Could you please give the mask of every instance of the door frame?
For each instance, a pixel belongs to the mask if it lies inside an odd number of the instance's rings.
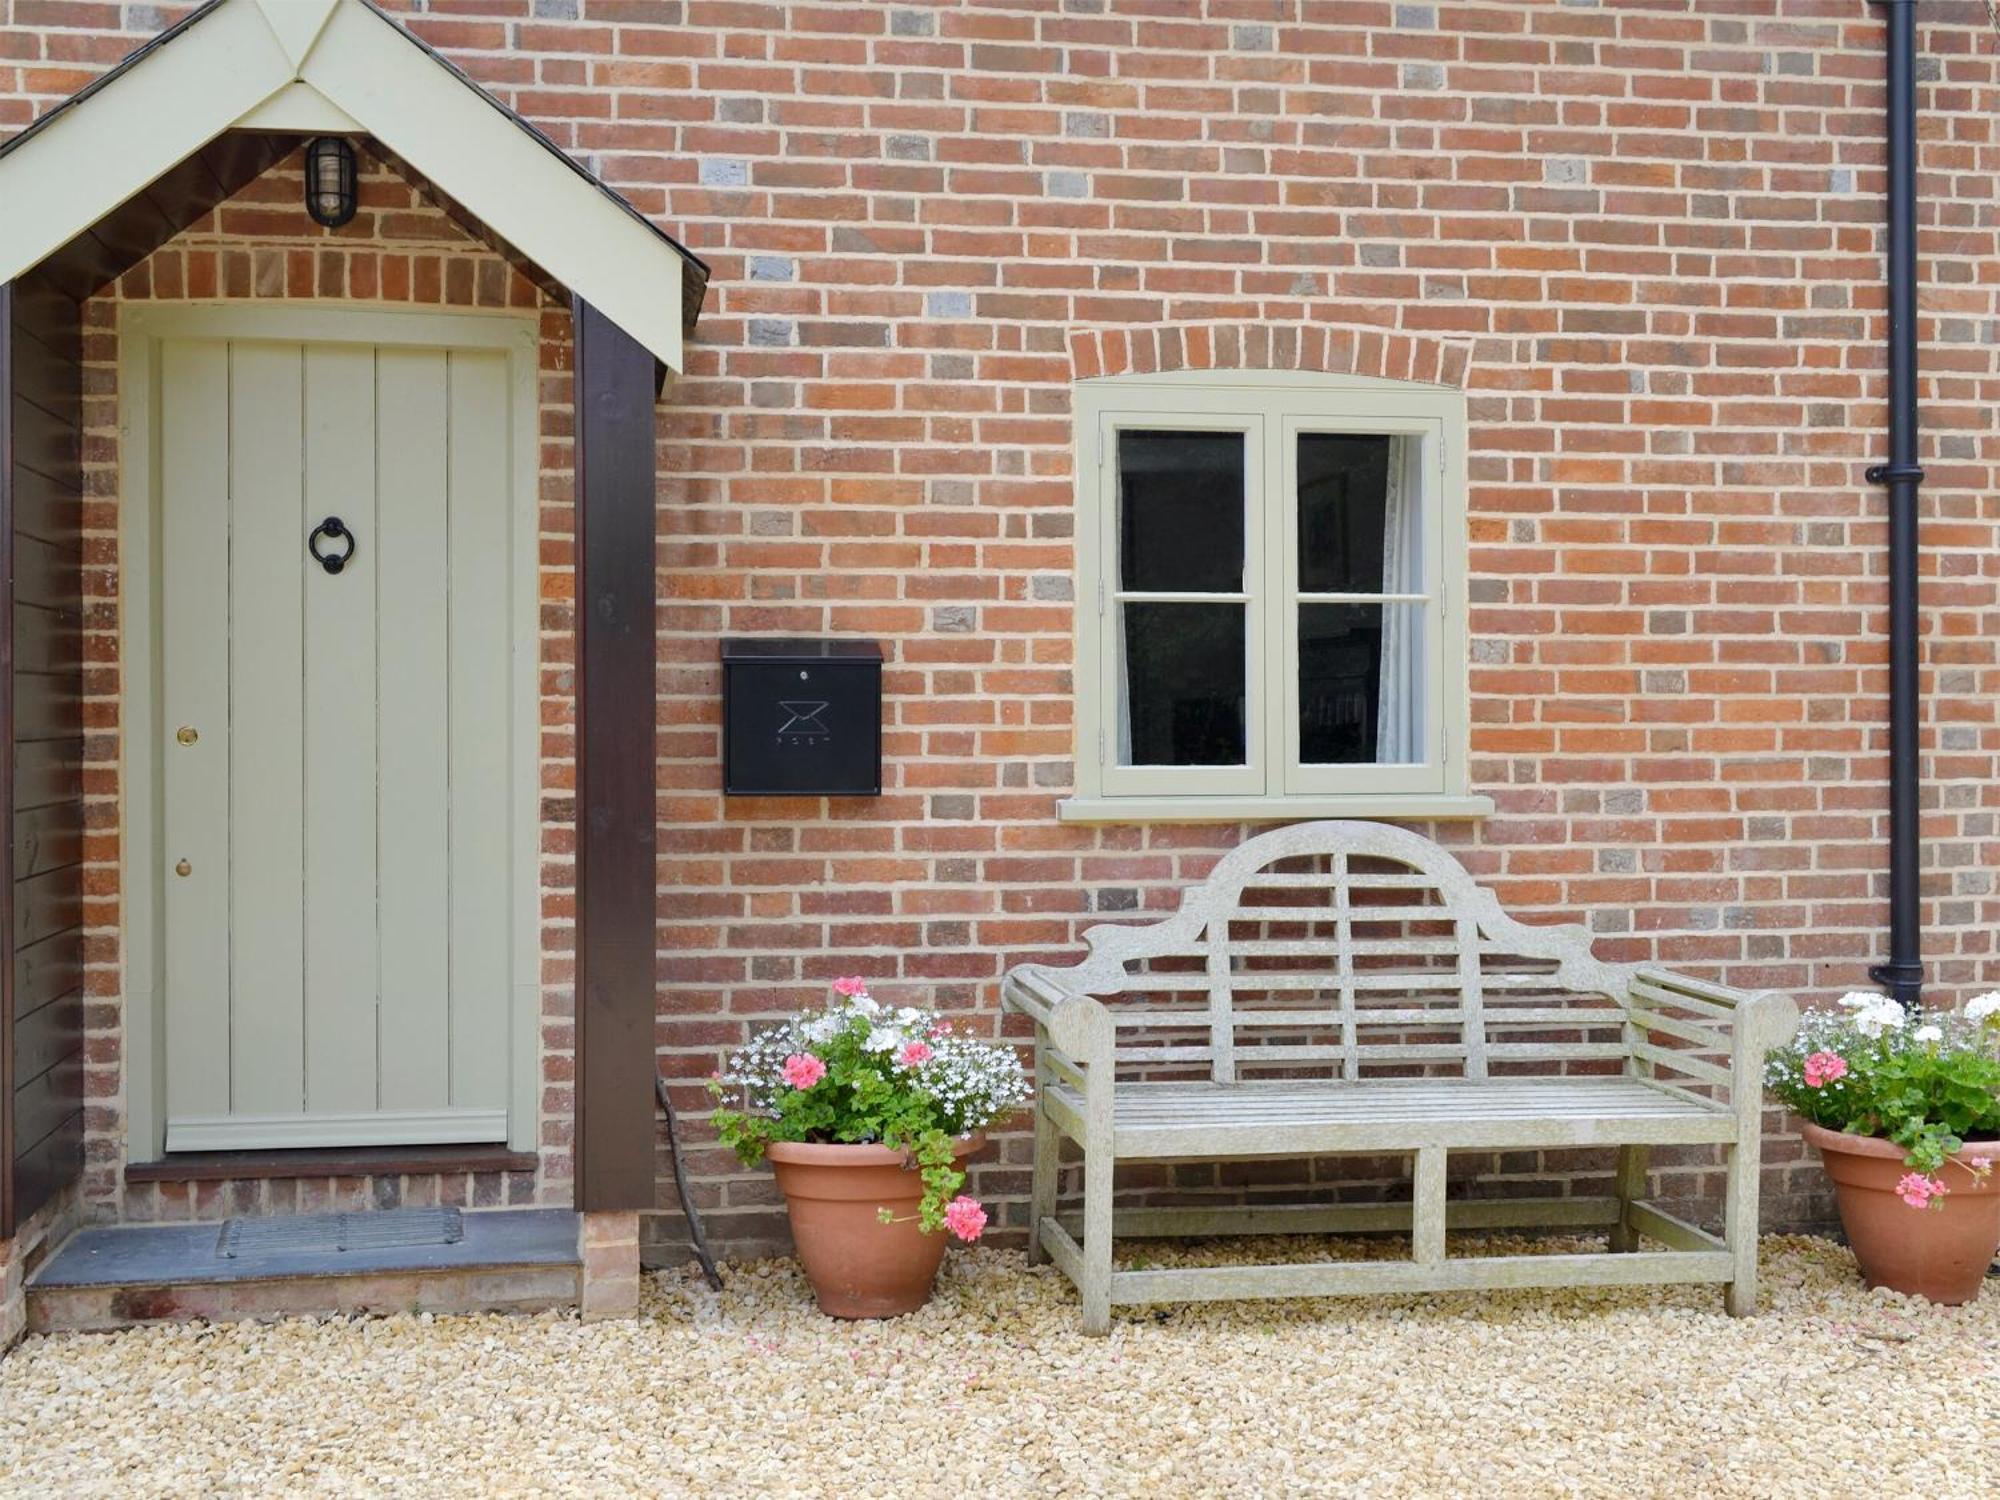
[[[124,1019],[127,1161],[148,1162],[163,1157],[166,1126],[164,947],[160,816],[161,780],[159,569],[160,350],[163,340],[188,338],[504,351],[508,357],[512,467],[511,630],[512,717],[508,1147],[530,1152],[539,1149],[541,1005],[540,862],[539,317],[517,312],[439,312],[370,304],[189,302],[123,305],[118,319],[120,473],[118,530],[121,648],[120,964]]]

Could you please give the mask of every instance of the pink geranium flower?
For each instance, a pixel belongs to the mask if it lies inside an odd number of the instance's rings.
[[[897,1054],[898,1063],[907,1068],[914,1068],[930,1060],[934,1056],[933,1049],[926,1043],[919,1040],[909,1042]]]
[[[944,1216],[948,1230],[961,1241],[970,1242],[979,1239],[988,1220],[987,1213],[978,1201],[967,1195],[960,1195],[946,1207]]]
[[[826,1064],[814,1054],[802,1053],[787,1057],[782,1066],[782,1075],[785,1082],[794,1089],[805,1090],[811,1088],[824,1077],[827,1071]]]
[[[831,986],[833,992],[843,997],[850,998],[867,993],[867,984],[864,978],[857,976],[846,976],[834,979]]]
[[[1914,1208],[1925,1208],[1933,1197],[1941,1196],[1947,1191],[1942,1183],[1931,1177],[1912,1172],[1904,1175],[1897,1184],[1896,1191],[1905,1203]]]
[[[1804,1080],[1809,1087],[1818,1089],[1845,1076],[1848,1071],[1848,1066],[1843,1058],[1831,1052],[1819,1051],[1808,1056],[1803,1065]]]

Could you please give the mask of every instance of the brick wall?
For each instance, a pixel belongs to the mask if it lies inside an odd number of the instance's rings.
[[[998,975],[1021,957],[1068,954],[1084,922],[1166,906],[1240,829],[1058,826],[1053,806],[1071,783],[1071,380],[1110,347],[1184,360],[1187,329],[1296,329],[1351,349],[1381,335],[1463,349],[1472,413],[1472,777],[1498,814],[1438,830],[1517,913],[1587,921],[1607,958],[1659,957],[1738,982],[1822,995],[1857,985],[1882,946],[1886,780],[1883,497],[1861,474],[1883,452],[1882,26],[1864,0],[1168,0],[1039,0],[823,5],[704,0],[454,0],[392,9],[715,265],[715,284],[683,378],[662,406],[661,1051],[684,1099],[751,1022],[817,998],[831,975],[863,971],[887,997],[933,999],[991,1028]],[[1981,0],[1932,0],[1922,8],[1927,931],[1937,996],[2000,979],[1989,862],[1996,834],[1994,433],[2000,78]],[[889,652],[886,795],[872,803],[727,802],[718,795],[716,637],[777,632],[873,635]],[[0,128],[13,128],[119,55],[178,7],[0,0]],[[694,1165],[718,1241],[746,1247],[782,1237],[768,1181],[698,1146]],[[1773,1143],[1766,1202],[1776,1223],[1822,1218],[1817,1171],[1787,1134]],[[1007,1137],[978,1184],[1019,1224],[1024,1142]],[[1716,1187],[1712,1163],[1668,1160],[1669,1195],[1701,1205]],[[1255,1184],[1198,1176],[1190,1190],[1230,1194]],[[1388,1164],[1342,1187],[1378,1193]]]

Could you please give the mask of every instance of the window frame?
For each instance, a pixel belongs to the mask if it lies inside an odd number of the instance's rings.
[[[1058,807],[1064,821],[1231,821],[1323,816],[1475,817],[1492,811],[1492,801],[1467,791],[1468,650],[1464,614],[1466,555],[1465,456],[1466,397],[1452,387],[1361,376],[1285,371],[1198,371],[1107,377],[1078,382],[1075,389],[1077,541],[1076,679],[1076,793]],[[1116,755],[1120,627],[1118,433],[1127,430],[1229,430],[1245,432],[1246,766],[1120,766]],[[1314,432],[1388,434],[1423,445],[1410,467],[1421,491],[1425,761],[1400,764],[1305,764],[1299,760],[1298,436]]]

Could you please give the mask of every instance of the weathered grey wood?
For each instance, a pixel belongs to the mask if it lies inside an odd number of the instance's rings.
[[[1727,1252],[1678,1252],[1598,1253],[1460,1258],[1429,1266],[1410,1262],[1344,1262],[1166,1269],[1116,1272],[1111,1285],[1111,1302],[1116,1305],[1289,1296],[1325,1296],[1557,1287],[1729,1282],[1733,1269]]]
[[[1447,851],[1407,830],[1349,821],[1292,825],[1244,842],[1184,893],[1177,913],[1149,926],[1096,926],[1084,934],[1089,955],[1074,967],[1021,966],[1006,976],[1002,997],[1037,1023],[1034,1254],[1049,1256],[1082,1291],[1086,1332],[1107,1332],[1112,1304],[1224,1297],[1687,1281],[1728,1283],[1731,1312],[1755,1306],[1756,1196],[1763,1056],[1797,1026],[1793,1002],[1648,967],[1600,962],[1580,926],[1529,926],[1508,918]],[[1111,1182],[1117,1160],[1213,1160],[1342,1153],[1407,1153],[1415,1162],[1412,1204],[1112,1211]],[[1113,1236],[1366,1232],[1409,1228],[1411,1261],[1114,1272]],[[1616,1199],[1448,1202],[1445,1169],[1448,1150],[1554,1148],[1596,1144],[1619,1147]],[[1727,1228],[1720,1240],[1642,1202],[1650,1145],[1720,1143],[1729,1153]],[[1609,1227],[1612,1254],[1449,1259],[1445,1230],[1536,1224]],[[1085,1185],[1080,1244],[1055,1212],[1062,1137],[1083,1145]],[[1118,1076],[1166,1067],[1171,1078]],[[1642,1234],[1670,1249],[1640,1252]]]
[[[1413,1204],[1399,1202],[1374,1204],[1230,1206],[1118,1210],[1114,1222],[1115,1238],[1196,1238],[1229,1236],[1348,1235],[1407,1232],[1413,1229]],[[1445,1206],[1446,1225],[1452,1231],[1535,1227],[1573,1229],[1610,1227],[1617,1222],[1622,1205],[1613,1197],[1509,1198],[1448,1200]],[[1080,1218],[1060,1215],[1065,1228],[1080,1233]]]
[[[1651,1239],[1677,1250],[1728,1251],[1726,1239],[1707,1232],[1650,1204],[1639,1202],[1630,1206],[1630,1220],[1636,1235]]]
[[[1062,1132],[1043,1107],[1036,1107],[1034,1124],[1034,1149],[1028,1258],[1031,1264],[1048,1259],[1039,1232],[1040,1223],[1055,1214],[1057,1206]],[[1037,1072],[1038,1098],[1046,1099],[1051,1085],[1058,1075],[1052,1047],[1042,1046],[1037,1049]]]
[[[1616,1165],[1615,1188],[1620,1209],[1618,1221],[1610,1231],[1610,1249],[1616,1253],[1628,1253],[1637,1249],[1638,1237],[1634,1214],[1638,1201],[1644,1197],[1647,1180],[1649,1149],[1645,1145],[1627,1144],[1619,1148]]]
[[[1446,1224],[1446,1152],[1441,1146],[1428,1146],[1417,1149],[1414,1162],[1412,1247],[1414,1260],[1421,1265],[1439,1266],[1445,1259]]]

